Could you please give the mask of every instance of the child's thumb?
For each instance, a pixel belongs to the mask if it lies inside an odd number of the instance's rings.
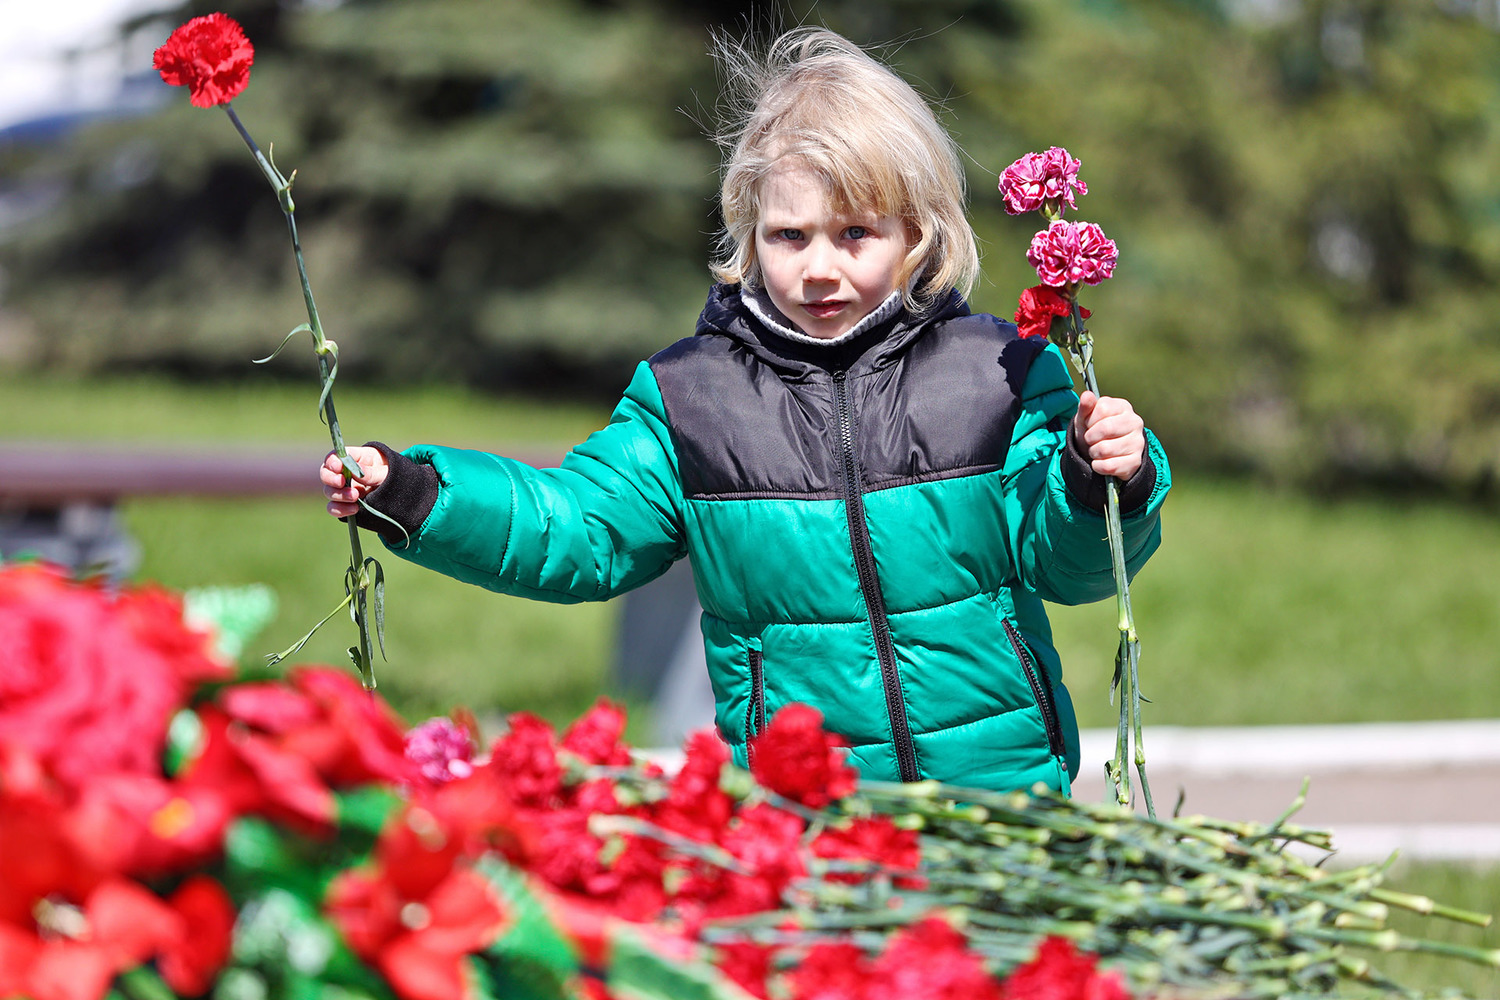
[[[1094,409],[1098,403],[1098,398],[1092,391],[1086,390],[1080,395],[1076,418],[1081,425],[1086,425],[1091,417]]]

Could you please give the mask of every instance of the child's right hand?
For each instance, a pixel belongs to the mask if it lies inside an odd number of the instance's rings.
[[[346,518],[358,513],[360,500],[383,482],[390,468],[380,451],[373,447],[357,446],[346,449],[349,456],[365,473],[357,479],[349,479],[337,454],[332,451],[326,456],[320,471],[324,494],[328,499],[327,512],[337,518]]]

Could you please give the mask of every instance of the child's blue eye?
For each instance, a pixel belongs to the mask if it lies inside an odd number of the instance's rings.
[[[868,235],[868,231],[865,227],[859,226],[852,226],[847,229],[845,233],[846,237],[850,239],[857,240],[863,239]]]
[[[786,240],[796,241],[802,239],[802,232],[797,229],[792,229],[783,229],[778,231],[777,235]]]

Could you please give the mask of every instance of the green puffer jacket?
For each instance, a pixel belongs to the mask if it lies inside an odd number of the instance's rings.
[[[971,315],[958,293],[918,320],[902,312],[843,346],[801,345],[773,333],[731,286],[717,286],[694,335],[641,364],[609,424],[569,453],[559,468],[540,470],[498,455],[429,446],[412,447],[370,501],[408,528],[411,540],[386,543],[406,559],[495,591],[558,602],[607,599],[655,578],[685,554],[693,563],[719,731],[744,765],[747,741],[781,705],[804,701],[820,709],[865,776],[890,780],[933,778],[971,787],[1010,789],[1041,782],[1066,793],[1078,767],[1077,728],[1042,601],[1076,605],[1114,594],[1102,509],[1102,483],[1066,439],[1077,400],[1062,354],[991,316]],[[1159,509],[1170,480],[1166,456],[1148,432],[1147,461],[1122,491],[1127,561],[1132,574],[1159,544]]]

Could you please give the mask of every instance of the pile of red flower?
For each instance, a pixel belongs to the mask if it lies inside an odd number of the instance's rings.
[[[603,701],[559,736],[541,719],[522,714],[481,754],[470,718],[432,720],[406,734],[392,712],[347,674],[326,668],[299,668],[286,679],[240,680],[211,653],[210,637],[183,624],[179,599],[155,587],[108,589],[35,564],[0,568],[0,997],[93,1000],[107,996],[301,996],[328,984],[349,995],[427,1000],[465,997],[774,996],[797,1000],[1124,998],[1120,980],[1057,938],[1003,980],[940,915],[929,915],[876,940],[788,926],[755,929],[742,918],[792,906],[809,884],[921,886],[918,839],[886,816],[814,812],[854,790],[855,774],[813,710],[793,706],[778,715],[754,744],[754,780],[729,765],[727,748],[710,732],[689,738],[683,765],[671,776],[637,761],[623,742],[624,714]]]

